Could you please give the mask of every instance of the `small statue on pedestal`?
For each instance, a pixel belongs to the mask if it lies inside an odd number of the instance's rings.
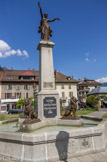
[[[24,100],[22,106],[22,107],[24,111],[24,118],[27,118],[29,120],[33,119],[37,119],[37,115],[35,111],[34,110],[33,106],[32,105],[32,101],[29,97],[28,99]]]
[[[75,119],[76,115],[77,105],[77,100],[74,96],[72,97],[71,98],[70,103],[68,107],[67,107],[65,112],[64,117],[70,117],[71,116],[71,112],[73,112],[73,116]]]

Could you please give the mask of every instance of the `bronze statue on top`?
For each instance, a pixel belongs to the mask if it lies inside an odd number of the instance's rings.
[[[70,103],[68,107],[67,107],[64,115],[65,117],[70,116],[71,112],[73,112],[73,117],[76,117],[77,104],[77,100],[74,96],[72,97],[71,98]]]
[[[49,22],[52,22],[56,20],[61,20],[59,18],[55,18],[51,20],[47,19],[48,15],[46,12],[43,17],[42,9],[40,5],[40,2],[38,2],[38,5],[40,9],[41,19],[39,28],[38,32],[41,33],[41,39],[45,40],[49,40],[49,39],[52,35],[52,31],[50,27]]]

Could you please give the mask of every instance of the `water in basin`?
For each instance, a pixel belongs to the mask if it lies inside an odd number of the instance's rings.
[[[90,127],[97,126],[99,122],[100,121],[91,120],[87,119],[83,119],[83,125],[81,126],[59,126],[61,125],[57,126],[48,126],[40,128],[34,131],[28,132],[30,133],[34,133],[32,134],[39,133],[50,132],[59,131],[64,130],[62,131],[66,130],[70,130],[85,127],[83,128],[88,127]]]
[[[17,122],[12,122],[14,123],[11,123],[0,125],[0,132],[17,132],[19,129],[20,128],[16,126],[17,124]]]
[[[74,127],[76,126],[48,126],[40,128],[34,131],[28,133],[34,133],[32,134],[38,133],[51,132],[65,130],[69,130],[85,127],[92,127],[98,125],[99,121],[91,120],[87,119],[83,119],[83,125],[81,126],[76,127],[78,126]],[[0,128],[0,132],[15,132],[19,131],[20,127],[15,125],[17,125],[17,122],[12,122],[14,123],[5,124],[1,125]]]

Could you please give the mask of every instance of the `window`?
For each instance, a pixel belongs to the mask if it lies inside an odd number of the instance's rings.
[[[73,97],[73,92],[69,92],[69,97]]]
[[[16,85],[16,90],[20,90],[20,85]]]
[[[65,97],[65,92],[62,92],[62,97]]]
[[[20,97],[21,99],[21,93],[15,93],[15,97],[16,99]]]
[[[5,99],[11,99],[12,97],[12,93],[5,93]]]
[[[80,97],[81,96],[81,92],[79,92]]]
[[[29,85],[24,85],[24,90],[29,90]]]
[[[11,76],[6,76],[6,80],[12,80],[14,78]]]
[[[19,76],[19,79],[24,80],[35,80],[35,77],[33,76],[23,76],[20,78]]]
[[[26,99],[28,99],[28,93],[26,93]]]
[[[71,85],[69,85],[69,89],[71,89]]]
[[[62,85],[62,89],[64,89],[64,85]]]
[[[12,89],[12,85],[7,85],[7,89],[10,90]]]

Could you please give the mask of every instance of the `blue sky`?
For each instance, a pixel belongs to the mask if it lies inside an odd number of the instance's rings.
[[[85,77],[93,79],[107,78],[107,18],[107,0],[40,0],[43,12],[48,12],[48,18],[52,19],[59,16],[60,21],[56,21],[50,24],[51,28],[53,31],[53,35],[51,39],[55,44],[53,51],[54,65],[54,69],[63,73],[67,75],[72,76],[73,75],[75,79],[81,79]],[[37,33],[40,22],[40,12],[37,4],[38,0],[0,0],[0,62],[1,66],[5,66],[10,69],[12,67],[15,69],[31,69],[35,68],[37,71],[39,68],[39,53],[37,49],[37,46],[40,40],[40,34]]]

